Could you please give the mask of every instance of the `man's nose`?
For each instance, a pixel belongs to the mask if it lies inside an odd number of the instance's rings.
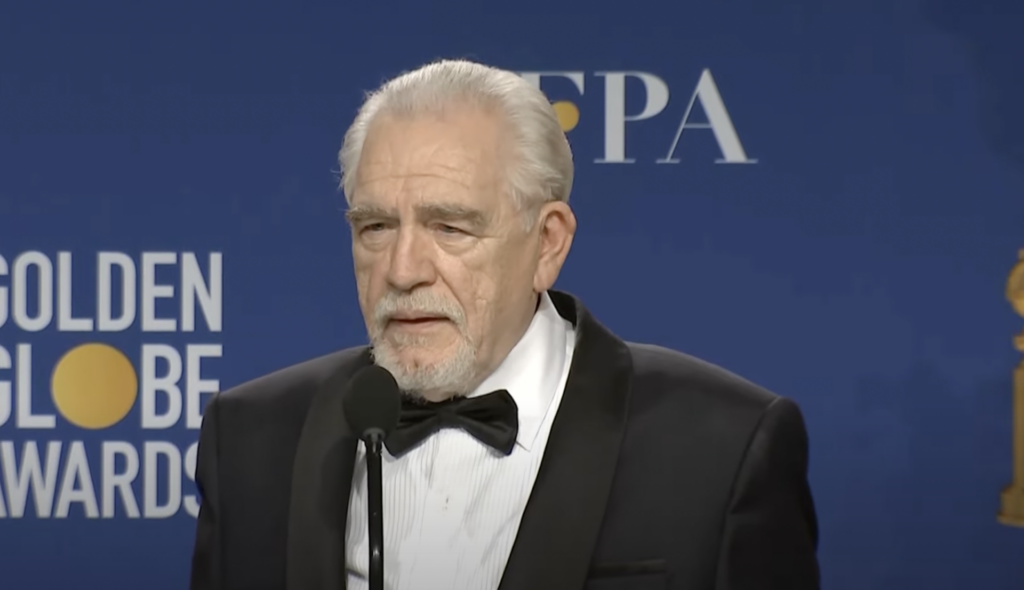
[[[432,284],[436,278],[436,270],[433,259],[434,250],[429,240],[418,228],[405,226],[399,229],[398,236],[394,243],[387,278],[391,287],[400,291],[409,292],[420,286]]]

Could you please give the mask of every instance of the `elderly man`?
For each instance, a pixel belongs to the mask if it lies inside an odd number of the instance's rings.
[[[806,475],[808,441],[798,406],[713,365],[658,346],[623,342],[600,324],[575,297],[552,289],[569,252],[577,224],[568,203],[574,170],[570,149],[546,96],[513,73],[465,61],[440,61],[393,79],[368,98],[345,137],[340,154],[358,294],[371,345],[342,351],[275,372],[217,395],[207,407],[200,438],[197,479],[202,495],[191,577],[192,590],[354,590],[368,587],[366,480],[362,443],[346,429],[337,388],[321,387],[329,376],[350,375],[374,362],[393,374],[409,407],[429,408],[477,403],[508,409],[512,426],[503,439],[449,427],[417,439],[397,433],[385,441],[383,479],[385,587],[392,590],[571,590],[576,589],[803,590],[819,588],[816,517]]]

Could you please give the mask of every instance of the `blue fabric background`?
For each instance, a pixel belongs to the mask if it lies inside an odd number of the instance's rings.
[[[0,253],[9,265],[22,252],[73,253],[76,315],[95,310],[95,253],[195,252],[204,265],[209,252],[223,252],[224,330],[154,335],[134,327],[118,333],[25,332],[9,321],[0,328],[0,347],[33,344],[33,411],[55,413],[47,385],[54,362],[75,344],[98,341],[118,346],[137,364],[142,343],[222,343],[223,357],[204,364],[204,375],[228,387],[291,363],[365,340],[355,295],[335,154],[363,93],[390,76],[438,57],[469,57],[519,71],[568,70],[586,73],[583,97],[564,79],[543,80],[552,100],[571,100],[582,115],[570,135],[578,165],[573,201],[580,232],[559,286],[578,295],[620,336],[670,346],[716,362],[802,404],[812,439],[811,476],[822,525],[821,565],[828,590],[1019,589],[1024,582],[1024,530],[997,525],[998,493],[1010,480],[1012,335],[1022,324],[1003,297],[1006,276],[1024,242],[1024,77],[1024,9],[1009,0],[694,2],[528,1],[492,6],[477,2],[77,2],[61,1],[0,6]],[[23,517],[0,519],[0,586],[17,590],[71,587],[175,590],[186,587],[194,520],[183,507],[171,518],[130,518],[88,519],[76,503],[67,518],[39,518],[31,501]],[[660,116],[626,124],[627,164],[597,164],[603,149],[603,71],[648,71],[667,82],[671,100]],[[198,435],[183,422],[165,430],[142,430],[137,405],[123,422],[107,430],[85,431],[58,417],[55,431],[0,426],[0,439],[19,455],[29,442],[63,441],[57,490],[70,441],[84,441],[97,494],[101,487],[101,441],[128,441],[142,452],[145,441],[169,441],[184,453]],[[667,150],[702,70],[710,69],[752,165],[715,164],[721,154],[709,130],[687,129],[676,153],[679,164],[656,164]],[[626,96],[627,113],[638,113],[645,101],[642,85],[632,78]],[[0,464],[0,491],[9,499],[10,482]],[[173,318],[176,303],[167,301],[159,313]],[[166,498],[167,466],[156,469]],[[183,476],[182,493],[193,494],[193,483]],[[142,504],[142,474],[134,485]],[[691,121],[707,120],[696,106]]]

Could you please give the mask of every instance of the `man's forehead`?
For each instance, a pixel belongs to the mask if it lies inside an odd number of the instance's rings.
[[[498,172],[501,166],[496,154],[486,153],[470,143],[463,143],[436,138],[420,138],[412,136],[404,140],[394,142],[393,149],[383,146],[376,148],[368,145],[361,156],[356,176],[356,193],[365,193],[374,200],[399,193],[415,198],[434,198],[451,193],[468,193],[488,190],[499,182]]]
[[[390,209],[422,209],[429,206],[458,206],[480,208],[494,205],[496,200],[492,197],[496,189],[487,183],[476,182],[476,178],[464,177],[453,173],[441,174],[399,174],[358,179],[354,192],[350,200],[350,205]]]
[[[497,136],[482,129],[485,123],[471,113],[464,116],[456,113],[446,117],[416,116],[409,118],[384,118],[371,124],[358,165],[351,202],[353,206],[365,205],[379,209],[389,209],[396,215],[400,210],[426,212],[458,208],[486,211],[502,207],[505,184],[503,171],[505,167]]]
[[[500,207],[503,199],[505,183],[497,172],[473,166],[446,165],[439,162],[429,166],[399,168],[380,166],[360,166],[350,204],[397,209],[445,206],[450,207],[491,208]]]

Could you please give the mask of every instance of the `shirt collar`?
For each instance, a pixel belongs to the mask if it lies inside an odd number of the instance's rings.
[[[516,402],[519,422],[517,444],[529,451],[550,408],[562,379],[566,354],[566,343],[573,326],[559,315],[548,294],[544,291],[541,295],[538,308],[524,335],[499,366],[470,396],[475,396],[501,389],[507,390]]]

